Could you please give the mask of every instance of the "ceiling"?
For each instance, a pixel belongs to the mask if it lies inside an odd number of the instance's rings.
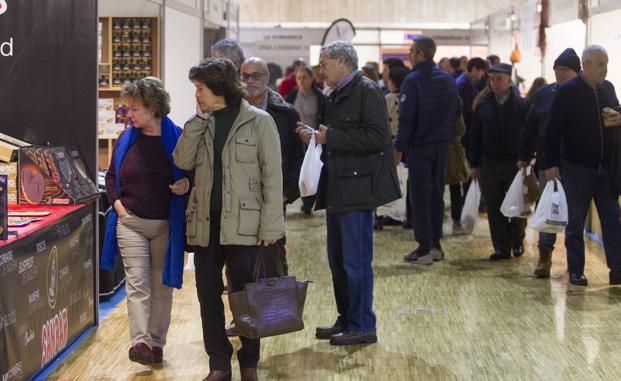
[[[451,23],[467,23],[484,17],[499,10],[510,7],[512,3],[519,3],[519,0],[391,0],[373,1],[347,0],[314,0],[310,1],[298,0],[236,0],[240,5],[240,17],[241,25],[248,24],[312,23],[328,23],[342,17],[350,19],[354,24],[384,24]]]

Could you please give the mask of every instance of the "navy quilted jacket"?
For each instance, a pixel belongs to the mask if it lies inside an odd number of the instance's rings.
[[[407,146],[413,146],[451,141],[455,136],[455,124],[459,111],[458,94],[454,78],[449,74],[444,72],[437,68],[433,61],[428,60],[417,64],[413,70],[405,79],[400,89],[401,99],[397,137],[395,143],[396,150],[404,151]]]

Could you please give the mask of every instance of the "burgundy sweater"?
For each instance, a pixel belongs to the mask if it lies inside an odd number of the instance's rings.
[[[110,164],[106,176],[106,192],[112,206],[118,198],[126,209],[140,218],[149,219],[168,219],[171,195],[170,185],[173,179],[171,164],[165,151],[161,136],[148,136],[140,134],[135,143],[128,151],[121,166],[121,194],[117,192],[115,182],[116,176],[114,164],[114,159]],[[115,145],[113,158],[116,151]]]

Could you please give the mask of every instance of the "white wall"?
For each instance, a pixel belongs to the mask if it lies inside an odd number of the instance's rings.
[[[550,83],[555,81],[553,66],[554,60],[567,48],[573,48],[580,58],[585,45],[585,40],[586,26],[581,20],[575,20],[570,22],[554,25],[548,29],[547,36],[548,46],[545,59],[545,77]]]
[[[170,117],[177,125],[182,125],[196,111],[195,92],[194,87],[188,79],[189,69],[200,61],[202,57],[202,51],[201,36],[202,30],[200,18],[183,13],[170,7],[166,7],[164,21],[164,76],[165,85],[171,96],[171,110]]]
[[[160,5],[154,3],[147,0],[98,0],[98,17],[160,17]]]
[[[616,89],[618,96],[621,92],[621,25],[619,21],[621,18],[621,10],[614,11],[594,16],[592,20],[591,43],[601,45],[607,49],[609,57],[608,72],[607,79],[612,82]]]

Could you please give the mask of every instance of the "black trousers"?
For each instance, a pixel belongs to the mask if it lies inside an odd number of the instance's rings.
[[[514,160],[505,160],[501,161],[484,158],[481,160],[480,175],[480,183],[482,195],[485,199],[487,203],[487,207],[488,219],[492,241],[495,252],[506,253],[510,253],[512,249],[516,249],[523,245],[523,241],[525,236],[525,229],[527,220],[523,218],[507,218],[501,213],[500,208],[503,202],[507,192],[513,180],[517,173],[518,169]]]
[[[211,370],[230,370],[233,348],[225,332],[225,321],[224,306],[222,299],[224,284],[222,280],[222,270],[226,262],[227,268],[229,293],[243,290],[245,284],[254,281],[252,272],[258,251],[258,246],[220,245],[220,213],[212,212],[210,230],[210,241],[208,247],[196,246],[194,260],[197,292],[200,305],[204,345],[209,357],[209,365]],[[240,337],[242,348],[236,353],[241,368],[256,368],[260,357],[260,340]]]
[[[442,142],[413,147],[408,147],[407,152],[408,169],[409,173],[408,184],[411,199],[412,219],[415,239],[422,250],[427,251],[435,247],[440,247],[440,240],[442,236],[442,230],[444,207],[443,197],[445,184],[445,175],[448,157],[449,142]]]

